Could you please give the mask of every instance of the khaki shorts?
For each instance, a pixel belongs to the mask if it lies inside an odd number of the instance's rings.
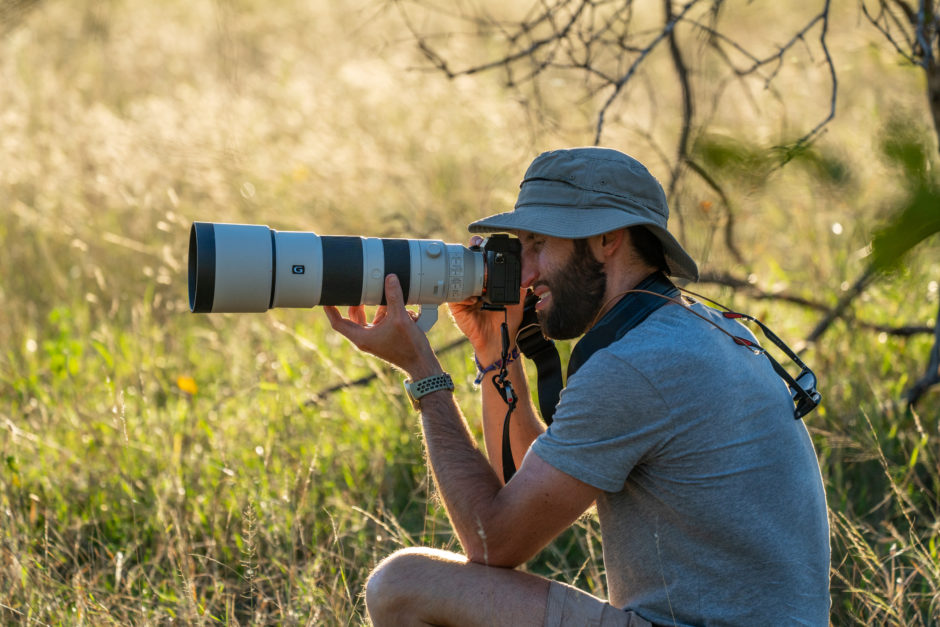
[[[600,599],[569,585],[551,581],[546,607],[544,627],[566,627],[570,626],[599,627],[652,627],[650,623],[633,612],[619,609]]]

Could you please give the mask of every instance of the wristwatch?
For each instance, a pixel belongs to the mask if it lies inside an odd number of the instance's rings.
[[[453,391],[455,388],[453,381],[449,374],[445,373],[441,373],[417,381],[405,380],[403,383],[405,390],[415,410],[420,410],[421,406],[420,399],[425,396],[433,392],[441,390],[448,390]]]

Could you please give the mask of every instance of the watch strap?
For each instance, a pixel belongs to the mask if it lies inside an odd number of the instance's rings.
[[[441,390],[448,390],[453,391],[455,388],[453,381],[449,374],[445,373],[441,373],[415,381],[407,380],[404,383],[405,389],[413,405],[416,409],[420,408],[420,399],[429,394]]]

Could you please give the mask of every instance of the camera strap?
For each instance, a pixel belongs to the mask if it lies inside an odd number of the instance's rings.
[[[644,279],[636,288],[637,292],[629,292],[584,335],[574,348],[569,359],[567,371],[568,380],[595,353],[619,339],[642,322],[655,311],[680,295],[678,288],[661,272],[656,272]],[[559,353],[553,341],[544,337],[535,312],[535,304],[539,299],[530,293],[525,299],[522,323],[516,337],[516,343],[521,352],[536,364],[540,416],[546,425],[550,425],[562,390],[564,386]],[[515,472],[509,436],[509,419],[515,404],[514,400],[504,422],[502,459],[504,479],[508,482]],[[494,383],[500,390],[500,385],[494,376]],[[508,350],[508,345],[504,343],[504,350]]]
[[[516,344],[520,351],[535,364],[537,372],[537,391],[541,418],[548,427],[552,422],[554,408],[557,404],[562,388],[564,387],[560,357],[555,342],[543,336],[534,305],[540,300],[530,291],[525,298],[522,322],[516,336]]]
[[[618,301],[576,344],[569,359],[567,370],[567,378],[571,378],[588,360],[593,354],[620,339],[627,333],[647,319],[652,313],[682,294],[679,290],[662,272],[657,271],[647,277]]]
[[[507,412],[504,419],[502,431],[502,460],[504,480],[507,484],[516,471],[512,453],[510,434],[510,419],[518,400],[508,376],[509,347],[508,315],[504,307],[504,321],[501,326],[501,355],[498,372],[491,380],[498,393],[507,406]]]
[[[656,293],[671,299],[680,296],[678,288],[661,272],[656,272],[645,279],[634,288],[639,292],[628,292],[576,345],[570,356],[567,369],[567,378],[571,377],[594,353],[619,339],[642,322],[655,311],[670,301],[639,291]],[[559,354],[554,342],[544,337],[535,312],[535,304],[539,299],[530,293],[525,300],[522,323],[516,337],[516,343],[521,352],[536,364],[539,406],[541,416],[546,425],[551,425],[555,408],[564,385]]]

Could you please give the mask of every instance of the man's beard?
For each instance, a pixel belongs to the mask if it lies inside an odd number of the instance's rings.
[[[555,339],[571,339],[582,335],[595,319],[602,306],[606,287],[606,276],[602,263],[594,259],[586,240],[574,240],[574,249],[565,266],[540,282],[549,288],[551,295],[551,301],[547,311],[539,311],[538,315],[543,334],[547,337]]]

